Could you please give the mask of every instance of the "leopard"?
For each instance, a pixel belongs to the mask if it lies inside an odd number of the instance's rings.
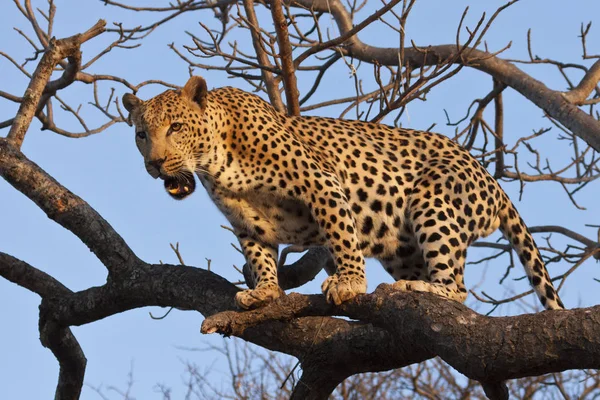
[[[135,141],[149,176],[161,179],[169,195],[179,201],[195,192],[197,178],[212,201],[228,220],[239,242],[248,266],[253,286],[236,294],[235,302],[242,310],[261,307],[285,295],[278,284],[277,265],[279,245],[320,246],[327,248],[335,265],[335,270],[320,286],[327,301],[338,306],[366,292],[365,258],[377,258],[393,279],[392,289],[407,292],[429,292],[454,301],[465,302],[468,294],[463,280],[467,249],[473,242],[499,229],[519,257],[530,283],[543,306],[549,310],[564,309],[532,235],[515,207],[499,184],[470,152],[446,136],[433,132],[394,127],[366,121],[290,115],[277,110],[259,96],[233,87],[208,88],[205,79],[192,75],[182,88],[168,90],[146,101],[129,92],[121,98],[131,125],[135,127]]]

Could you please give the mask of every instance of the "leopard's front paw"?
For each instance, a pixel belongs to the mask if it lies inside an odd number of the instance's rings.
[[[340,305],[342,303],[355,297],[356,295],[366,293],[367,285],[366,280],[359,278],[356,276],[350,276],[346,275],[340,276],[337,274],[328,277],[322,284],[322,291],[325,296],[327,301],[336,305]]]
[[[285,293],[276,285],[272,286],[265,286],[254,289],[249,289],[238,292],[235,297],[235,301],[240,308],[247,309],[254,309],[265,305],[278,298]]]

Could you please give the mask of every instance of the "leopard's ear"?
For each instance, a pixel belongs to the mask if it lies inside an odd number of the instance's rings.
[[[189,100],[198,104],[202,112],[205,110],[207,103],[207,86],[206,82],[202,77],[198,76],[192,76],[185,85],[182,90],[182,95]]]
[[[126,110],[131,113],[134,109],[138,108],[143,102],[143,101],[134,95],[130,93],[126,93],[122,98],[122,102]]]

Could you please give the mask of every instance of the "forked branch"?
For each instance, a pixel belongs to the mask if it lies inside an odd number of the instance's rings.
[[[31,80],[22,98],[21,105],[9,131],[8,138],[15,147],[20,148],[30,124],[33,118],[40,109],[40,100],[45,92],[51,93],[72,83],[81,63],[81,55],[80,46],[87,41],[99,35],[105,31],[106,21],[100,20],[87,31],[64,39],[51,40],[35,71]],[[49,85],[48,82],[56,65],[60,63],[65,58],[69,58],[69,65],[65,70],[63,77]]]

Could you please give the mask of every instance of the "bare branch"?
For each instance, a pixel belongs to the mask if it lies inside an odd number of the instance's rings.
[[[292,49],[290,44],[287,23],[282,10],[282,0],[272,0],[271,5],[271,13],[275,27],[282,65],[282,74],[286,96],[288,114],[294,116],[300,115],[299,102],[299,95],[294,68],[294,64],[292,60]]]
[[[596,150],[600,152],[600,122],[565,99],[562,93],[550,89],[541,82],[528,75],[511,63],[501,59],[489,53],[472,48],[466,48],[457,49],[455,45],[439,45],[422,48],[413,47],[404,49],[404,62],[412,68],[419,68],[432,65],[438,65],[446,60],[455,59],[456,63],[483,71],[506,85],[511,87],[555,118]],[[368,45],[360,41],[354,33],[363,28],[363,23],[353,27],[351,16],[339,0],[296,0],[290,4],[313,9],[324,12],[331,12],[334,17],[342,35],[330,43],[315,46],[296,59],[296,66],[313,53],[344,42],[345,46],[341,51],[359,60],[371,63],[375,61],[382,65],[398,66],[398,48],[382,48]],[[457,53],[462,50],[464,55],[456,59]]]
[[[244,0],[243,3],[247,18],[250,25],[249,29],[251,34],[253,45],[260,65],[272,68],[272,65],[269,61],[268,57],[262,47],[259,27],[254,8],[254,2],[250,0]],[[285,108],[281,99],[281,95],[279,91],[277,80],[273,76],[272,72],[261,67],[261,73],[265,83],[270,102],[278,111],[283,112]]]
[[[343,30],[338,19],[337,21],[342,35],[337,38],[314,46],[295,59],[294,63],[297,68],[305,60],[312,55],[324,50],[340,45],[347,41],[354,41],[356,34],[378,19],[384,14],[393,8],[401,0],[392,0],[379,10],[351,29],[347,30]],[[335,0],[331,6],[332,12],[336,12],[332,8],[343,10],[339,12],[340,14],[346,12],[339,2]],[[313,7],[315,4],[308,5],[306,1],[297,2],[309,8]],[[330,11],[329,4],[324,7],[320,4],[322,11]],[[338,14],[334,14],[335,17]]]
[[[586,73],[578,85],[573,89],[568,92],[563,93],[563,96],[570,102],[576,105],[589,104],[585,102],[585,101],[592,91],[595,90],[600,80],[600,59],[593,64],[593,65]]]
[[[70,67],[66,69],[63,77],[49,85],[48,91],[52,93],[59,89],[64,87],[73,81],[76,72],[80,64],[81,58],[80,46],[85,42],[97,36],[105,31],[105,21],[100,20],[91,28],[82,34],[78,34],[65,39],[55,40],[51,41],[34,74],[25,93],[17,114],[7,137],[16,147],[20,148],[28,128],[32,120],[38,109],[40,100],[45,90],[54,68],[64,57],[69,57],[69,61]]]

